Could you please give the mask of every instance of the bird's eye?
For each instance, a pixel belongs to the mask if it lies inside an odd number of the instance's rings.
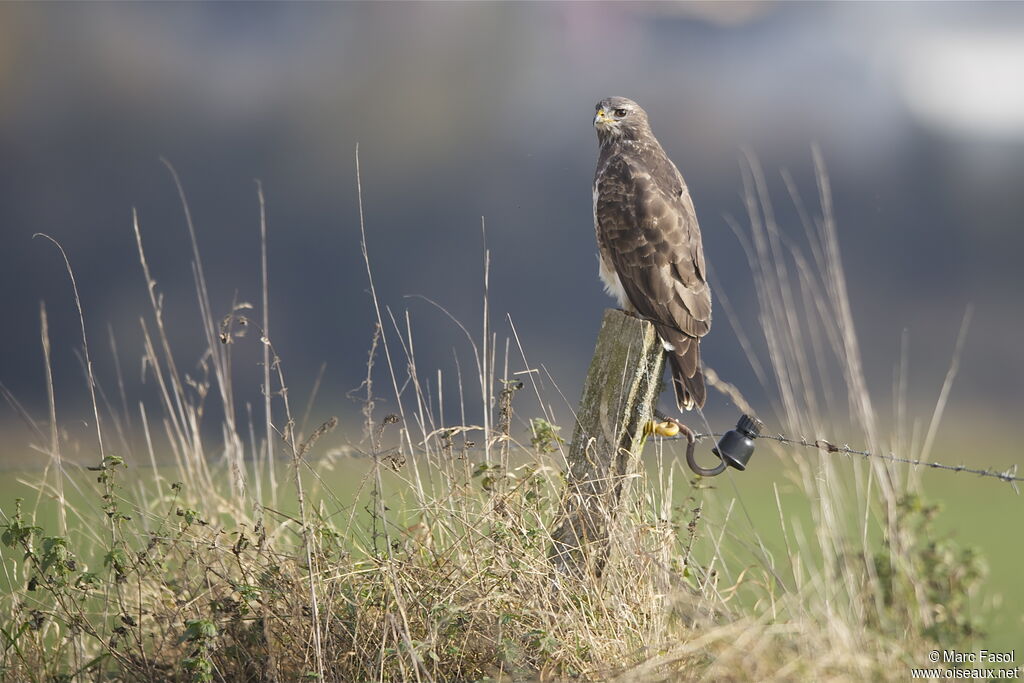
[[[614,109],[614,114],[617,118],[621,118],[625,117],[628,113],[626,109],[620,108],[615,110]]]

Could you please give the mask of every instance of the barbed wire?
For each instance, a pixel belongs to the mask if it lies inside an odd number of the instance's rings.
[[[808,440],[802,436],[798,439],[780,434],[759,434],[756,439],[766,439],[789,445],[803,446],[832,454],[840,454],[850,456],[859,456],[865,459],[871,458],[916,467],[921,467],[993,478],[1006,482],[1011,486],[1016,494],[1021,495],[1017,482],[1024,482],[1024,477],[1019,476],[1017,463],[1002,472],[993,468],[974,468],[963,465],[949,465],[937,462],[902,457],[891,454],[874,453],[853,448],[848,445],[838,446],[825,439]],[[722,437],[723,433],[695,433],[694,438],[699,441],[709,437]],[[685,436],[660,437],[666,441],[685,440]]]

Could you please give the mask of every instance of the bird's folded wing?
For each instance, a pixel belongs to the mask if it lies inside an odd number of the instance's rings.
[[[692,337],[701,337],[710,330],[711,314],[710,292],[706,282],[700,233],[692,203],[686,189],[674,168],[652,172],[623,160],[610,166],[600,183],[595,214],[604,244],[630,301],[641,315],[676,329]]]

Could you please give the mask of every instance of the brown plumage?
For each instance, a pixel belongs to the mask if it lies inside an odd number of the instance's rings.
[[[601,147],[594,182],[594,205],[595,227],[600,253],[600,275],[608,292],[617,298],[621,307],[653,322],[668,354],[677,404],[680,410],[704,407],[706,393],[700,360],[699,339],[711,329],[711,302],[699,227],[690,194],[680,174],[651,131],[646,112],[633,101],[617,96],[600,101],[594,121]]]

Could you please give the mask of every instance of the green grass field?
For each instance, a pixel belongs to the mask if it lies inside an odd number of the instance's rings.
[[[673,506],[688,510],[701,501],[706,532],[695,544],[698,563],[719,553],[733,557],[737,568],[759,565],[764,548],[777,562],[776,570],[788,580],[792,576],[776,491],[790,537],[796,528],[813,529],[811,505],[785,458],[802,458],[813,464],[817,458],[835,457],[838,470],[851,466],[846,456],[822,455],[810,449],[778,450],[762,446],[746,473],[731,472],[696,489],[685,482],[692,476],[680,459],[679,445],[667,445],[661,456],[672,464],[664,469],[653,465],[661,447],[650,442],[645,450],[649,478],[674,468],[677,483],[673,492]],[[985,633],[963,642],[942,644],[962,650],[1019,650],[1024,644],[1024,587],[1018,579],[1024,551],[1017,532],[1024,517],[1021,498],[1004,482],[967,475],[927,470],[920,473],[925,499],[942,507],[934,523],[935,536],[978,551],[988,571],[972,603]],[[321,470],[320,479],[312,484],[307,498],[314,505],[323,504],[329,515],[342,518],[371,503],[367,487],[372,464],[368,459],[342,457]],[[103,547],[90,541],[104,521],[100,508],[102,491],[95,474],[76,467],[68,475],[75,484],[66,486],[67,506],[79,513],[69,518],[69,537],[93,552],[80,558],[91,567],[102,566]],[[30,518],[50,535],[59,528],[58,503],[51,491],[40,496],[38,484],[44,472],[37,470],[7,470],[0,479],[0,507],[9,519],[15,498],[22,498]],[[121,495],[132,501],[155,498],[154,471],[146,464],[129,464],[121,485]],[[277,476],[280,496],[275,509],[287,515],[296,515],[297,506],[287,467],[281,466]],[[385,500],[411,502],[403,481],[387,472],[384,478]],[[1009,444],[994,444],[983,450],[993,458],[986,464],[1001,470],[1011,465]],[[936,461],[953,463],[961,461],[955,447],[936,452]],[[170,466],[157,471],[165,486],[176,480],[177,470]],[[8,570],[20,553],[7,547],[0,548]],[[395,503],[395,513],[410,523],[417,515]],[[361,536],[365,537],[369,515],[360,512]],[[5,593],[12,590],[9,571],[3,575]],[[217,481],[226,490],[230,485],[223,471]],[[716,552],[714,538],[723,532],[722,545]],[[749,595],[740,589],[736,598],[742,600]],[[231,521],[224,519],[224,529],[231,531]]]

